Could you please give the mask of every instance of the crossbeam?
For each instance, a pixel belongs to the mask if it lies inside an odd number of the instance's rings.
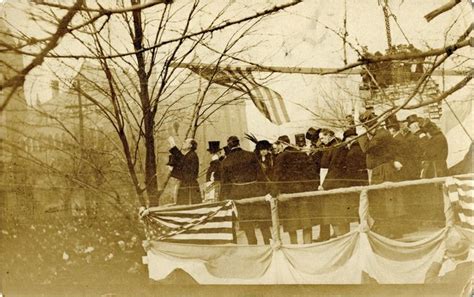
[[[307,67],[295,67],[273,66],[256,66],[251,65],[241,66],[229,66],[218,66],[220,70],[247,71],[257,72],[276,73],[296,74],[317,75],[324,75],[330,73],[330,75],[359,75],[362,73],[362,69],[358,66],[350,69],[335,73],[339,68],[329,68]],[[434,76],[466,76],[470,71],[462,71],[451,69],[445,70],[435,70],[433,73]],[[170,66],[176,68],[185,68],[192,67],[211,68],[216,65],[199,63],[171,63]]]

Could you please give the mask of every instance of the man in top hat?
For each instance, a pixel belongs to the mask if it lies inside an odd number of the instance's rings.
[[[220,147],[220,141],[209,141],[207,150],[211,156],[211,160],[208,168],[206,172],[206,180],[204,190],[204,202],[215,202],[219,200],[220,196],[220,192],[221,184],[220,186],[221,174],[221,162],[223,158],[220,153],[222,149]]]
[[[445,252],[436,260],[432,263],[425,276],[425,283],[443,283],[458,284],[462,286],[466,285],[472,279],[473,261],[473,256],[470,251],[471,243],[465,236],[455,229],[449,229],[445,244]]]

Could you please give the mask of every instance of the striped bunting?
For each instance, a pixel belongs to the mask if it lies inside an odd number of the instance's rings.
[[[150,208],[148,214],[143,218],[148,230],[150,237],[155,240],[170,242],[204,244],[222,244],[235,242],[234,233],[233,216],[235,212],[235,207],[233,201],[226,201],[216,203],[199,205],[185,206],[168,210],[161,208]]]
[[[474,180],[470,179],[447,178],[445,185],[447,189],[447,194],[450,202],[455,206],[454,209],[456,210],[462,225],[465,227],[472,228],[474,227]]]
[[[192,71],[206,79],[215,83],[241,92],[248,95],[258,110],[268,119],[273,123],[279,125],[289,122],[290,120],[286,106],[281,95],[275,91],[258,83],[253,76],[251,71],[249,70],[238,67],[234,69],[220,69],[210,66],[203,68],[191,65],[186,66]]]

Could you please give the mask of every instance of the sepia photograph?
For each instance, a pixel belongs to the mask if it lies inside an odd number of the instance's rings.
[[[205,297],[262,296],[451,296],[474,297],[474,197],[473,140],[474,134],[472,64],[474,4],[469,0],[0,0],[0,297],[27,296],[201,296]]]

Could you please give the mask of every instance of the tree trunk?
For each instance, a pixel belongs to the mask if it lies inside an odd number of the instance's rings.
[[[144,56],[141,51],[143,48],[143,33],[141,15],[141,10],[134,10],[132,14],[133,18],[134,32],[134,37],[133,42],[135,51],[137,51],[136,55],[138,66],[138,70],[137,72],[140,84],[140,91],[139,95],[142,106],[144,125],[145,153],[145,181],[148,198],[151,206],[157,206],[159,202],[156,159],[154,139],[154,121],[155,111],[152,110],[150,103],[150,98],[148,90],[148,78],[146,74],[146,67]],[[140,0],[131,0],[132,5],[140,4]]]

